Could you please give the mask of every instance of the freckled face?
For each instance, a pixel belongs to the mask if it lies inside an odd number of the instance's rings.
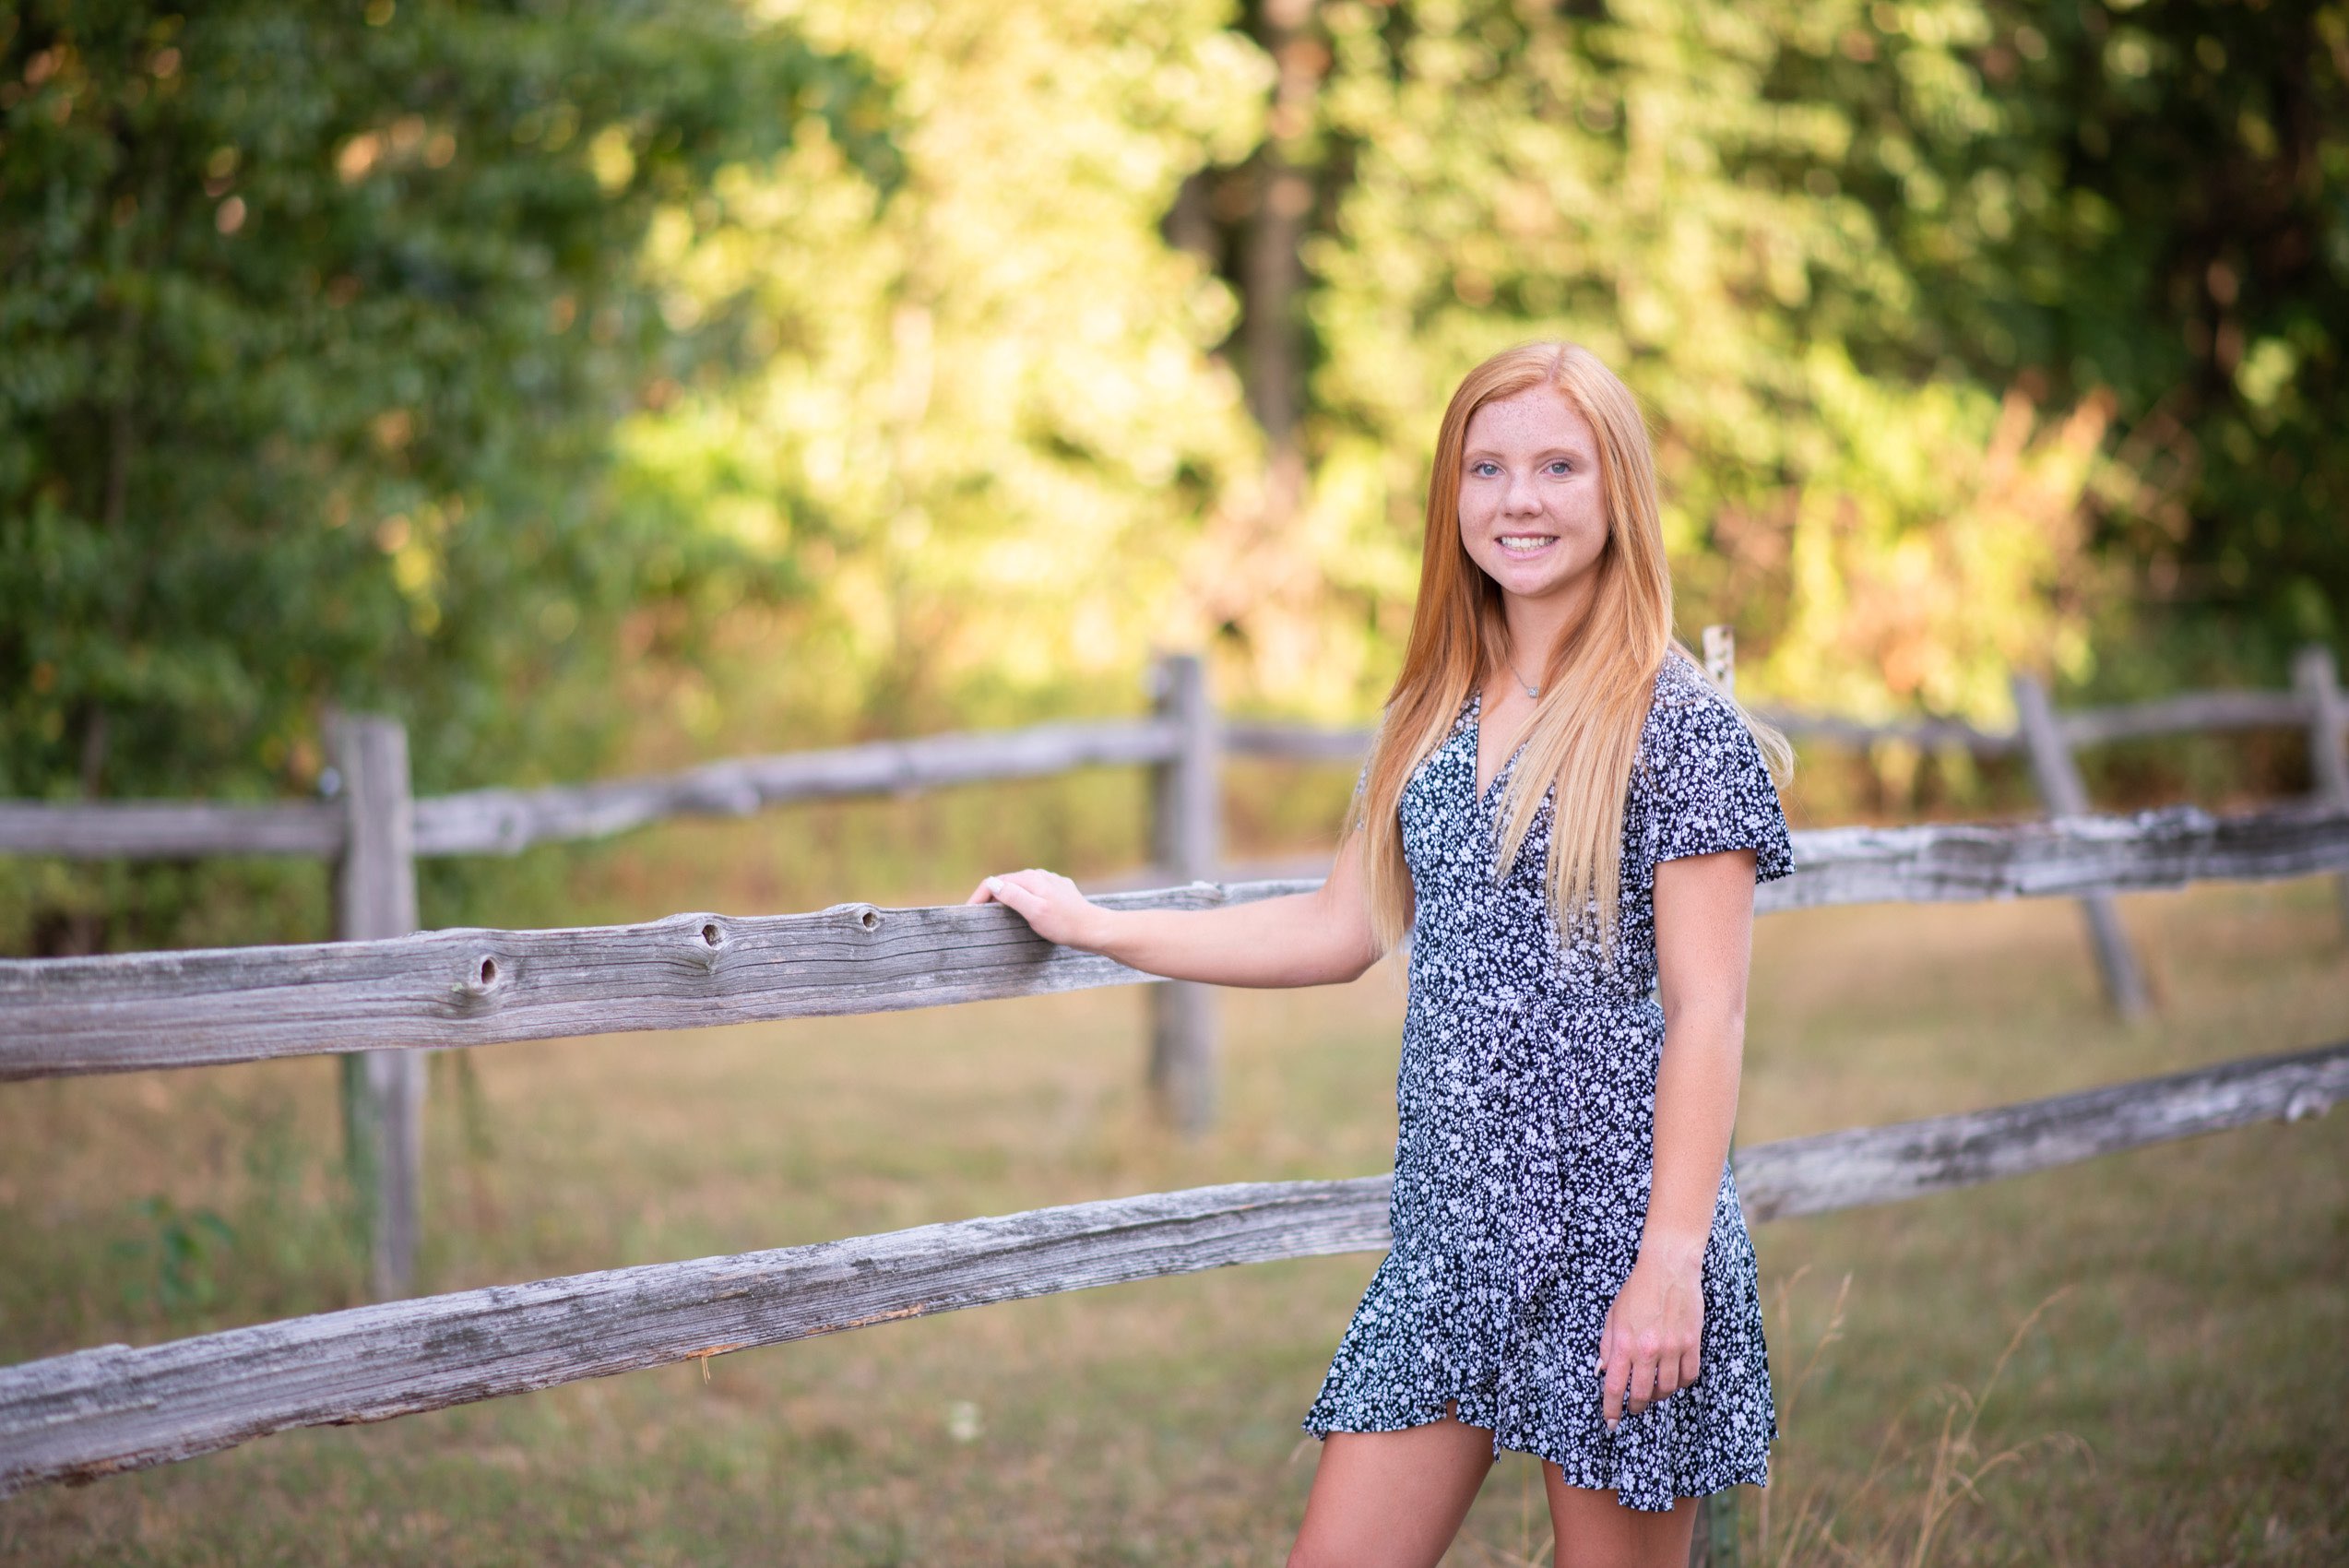
[[[1584,591],[1607,542],[1607,518],[1596,437],[1587,422],[1557,390],[1538,385],[1519,394],[1484,403],[1471,417],[1465,432],[1458,507],[1462,541],[1471,559],[1509,593],[1539,600]]]

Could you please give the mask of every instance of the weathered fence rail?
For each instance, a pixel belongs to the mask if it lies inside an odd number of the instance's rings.
[[[977,782],[1049,776],[1086,766],[1174,765],[1204,740],[1226,755],[1300,761],[1357,762],[1370,745],[1370,730],[1216,718],[1205,703],[1169,703],[1166,697],[1196,679],[1196,661],[1171,659],[1157,677],[1161,710],[1151,719],[1065,722],[728,760],[668,774],[537,789],[487,789],[414,799],[415,851],[420,857],[513,853],[537,843],[599,838],[666,819],[695,815],[740,816],[779,804],[916,791]],[[248,804],[0,801],[0,852],[83,858],[184,858],[240,854],[338,855],[346,838],[347,813],[336,803],[294,801]],[[2070,749],[2174,734],[2281,728],[2309,731],[2320,787],[2342,771],[2343,730],[2349,718],[2329,650],[2315,647],[2296,661],[2294,690],[2191,693],[2144,703],[2051,713],[2055,735]],[[1765,707],[1756,712],[1791,735],[1858,745],[1894,740],[1930,748],[1952,744],[1982,755],[2021,754],[2028,748],[2022,731],[1986,731],[1956,719],[1869,721]]]
[[[1899,1201],[2077,1162],[2110,1153],[2272,1120],[2296,1122],[2323,1113],[2349,1095],[2349,1041],[2303,1051],[2235,1060],[2213,1066],[2021,1103],[1876,1127],[1847,1129],[1743,1148],[1735,1155],[1735,1169],[1747,1215],[1757,1222]]]
[[[2210,692],[2131,705],[2067,710],[2058,715],[2058,732],[2068,746],[2077,749],[2137,739],[2272,729],[2310,729],[2317,711],[2308,697],[2294,692]],[[1930,750],[1951,745],[1986,758],[2022,754],[2027,743],[2019,731],[1987,731],[1962,720],[1942,719],[1872,721],[1764,705],[1755,707],[1756,715],[1792,737],[1857,746],[1894,741]],[[1367,729],[1313,728],[1264,721],[1234,721],[1228,727],[1226,747],[1233,754],[1337,761],[1358,759],[1371,738]]]
[[[1236,1184],[1068,1206],[853,1239],[459,1292],[251,1326],[142,1348],[110,1346],[0,1369],[0,1497],[45,1481],[83,1480],[204,1454],[295,1427],[374,1421],[592,1378],[983,1304],[1243,1264],[1377,1249],[1387,1245],[1388,1176],[1343,1181]],[[1757,1146],[1735,1157],[1740,1192],[1754,1218],[1814,1214],[1911,1197],[2268,1119],[2299,1120],[2349,1096],[2349,1042],[1985,1111]]]
[[[636,925],[547,931],[450,930],[390,940],[0,962],[0,1078],[231,1063],[292,1054],[491,1044],[507,1040],[891,1011],[1151,980],[1107,958],[1049,944],[1000,905],[892,909],[850,903],[811,914],[757,917],[686,914]],[[1105,896],[1104,902],[1128,907],[1197,908],[1310,887],[1294,882]]]
[[[1796,832],[1796,873],[1756,888],[1757,912],[1873,902],[1943,902],[2151,891],[2213,880],[2272,880],[2322,873],[2349,865],[2349,808],[2308,802],[2220,817],[2193,807],[2174,807],[2119,816],[2081,816],[2012,825],[1933,824],[1894,827],[1847,827]]]
[[[941,734],[918,739],[720,762],[670,775],[531,790],[494,789],[419,799],[415,809],[418,852],[427,856],[515,852],[535,843],[602,837],[658,821],[687,815],[745,815],[779,804],[917,791],[977,782],[1050,776],[1086,766],[1164,764],[1179,756],[1183,735],[1170,719],[1053,723],[1002,731]]]
[[[694,815],[741,816],[780,804],[915,791],[977,782],[1050,776],[1085,766],[1164,764],[1177,757],[1182,736],[1175,721],[1153,719],[1047,724],[1001,731],[940,734],[918,739],[725,761],[670,774],[535,789],[490,789],[417,798],[412,802],[414,852],[421,857],[515,853],[536,843],[601,838],[661,820]],[[330,858],[341,853],[350,830],[348,812],[338,803],[297,801],[250,804],[0,801],[0,851],[76,858],[194,858],[218,855],[281,854]]]
[[[2187,694],[2134,704],[2071,709],[2057,715],[2056,731],[2068,747],[2082,748],[2125,741],[2202,732],[2228,732],[2264,729],[2307,729],[2316,720],[2316,707],[2302,692],[2220,691]],[[2027,741],[2021,731],[1987,731],[1957,719],[1869,721],[1775,707],[1757,709],[1761,716],[1788,734],[1860,745],[1887,741],[1905,742],[1928,749],[1953,746],[1985,757],[2012,755],[2025,751]]]
[[[853,903],[810,914],[754,918],[687,913],[637,925],[549,931],[448,930],[380,941],[0,961],[0,1079],[220,1063],[296,1054],[482,1045],[512,1040],[894,1010],[1149,980],[1149,977],[1100,956],[1049,944],[1000,905],[890,909]],[[2001,827],[1949,825],[1800,834],[1797,873],[1757,890],[1762,910],[1891,900],[1950,901],[2177,887],[2196,880],[2276,878],[2349,867],[2349,810],[2300,806],[2221,818],[2188,807],[2123,818],[2081,818]],[[1203,908],[1307,891],[1316,884],[1299,880],[1103,895],[1112,907]]]
[[[2294,689],[2286,691],[2218,691],[2189,693],[2138,703],[2062,710],[2054,715],[2055,733],[2069,749],[2176,735],[2281,729],[2318,731],[2344,707],[2328,649],[2312,647],[2296,661]],[[1935,718],[1878,721],[1760,704],[1756,714],[1790,736],[1857,746],[1894,741],[1929,749],[1953,746],[1986,758],[2022,754],[2028,746],[2023,730],[1987,730],[1960,719]],[[1225,749],[1235,754],[1327,760],[1356,760],[1368,746],[1371,732],[1365,729],[1314,728],[1267,721],[1235,720],[1227,725]]]
[[[172,859],[240,855],[286,855],[328,860],[340,852],[347,832],[344,810],[332,802],[277,802],[246,804],[152,802],[56,802],[0,801],[0,852],[48,855],[69,859]]]

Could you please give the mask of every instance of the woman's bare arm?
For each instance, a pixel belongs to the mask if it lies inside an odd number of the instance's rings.
[[[1656,1089],[1652,1186],[1640,1250],[1631,1275],[1609,1310],[1600,1351],[1606,1372],[1603,1415],[1611,1422],[1627,1408],[1636,1410],[1692,1383],[1699,1373],[1702,1313],[1702,1268],[1733,1128],[1739,1083],[1754,893],[1755,852],[1742,849],[1665,861],[1656,867],[1654,892],[1659,998],[1667,1022]]]
[[[1342,843],[1328,878],[1317,891],[1207,910],[1113,909],[1088,902],[1068,878],[1035,868],[987,878],[968,898],[969,903],[1000,902],[1016,911],[1047,940],[1108,956],[1135,968],[1169,978],[1244,987],[1294,987],[1347,981],[1358,977],[1381,956],[1373,934],[1361,861],[1362,835],[1354,832]]]

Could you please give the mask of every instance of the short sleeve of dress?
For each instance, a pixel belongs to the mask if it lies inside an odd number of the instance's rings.
[[[1656,697],[1649,726],[1653,857],[1655,861],[1739,849],[1756,851],[1756,883],[1785,876],[1795,869],[1792,846],[1781,803],[1756,741],[1736,712],[1709,690],[1667,680]],[[1692,671],[1686,681],[1702,682]]]

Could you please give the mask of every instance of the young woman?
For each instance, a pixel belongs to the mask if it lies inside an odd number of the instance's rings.
[[[1497,354],[1465,378],[1441,424],[1429,495],[1420,589],[1410,637],[1329,879],[1318,892],[1209,911],[1109,911],[1041,869],[987,878],[971,900],[1004,902],[1043,936],[1171,978],[1255,987],[1348,981],[1410,932],[1390,1253],[1376,1271],[1304,1423],[1325,1441],[1291,1564],[1430,1565],[1441,1556],[1501,1448],[1541,1456],[1560,1566],[1686,1563],[1696,1497],[1739,1483],[1763,1484],[1775,1426],[1752,1252],[1726,1161],[1738,1080],[1754,885],[1793,869],[1785,820],[1762,754],[1785,764],[1785,741],[1748,722],[1676,643],[1650,445],[1635,399],[1585,349],[1543,342]]]

